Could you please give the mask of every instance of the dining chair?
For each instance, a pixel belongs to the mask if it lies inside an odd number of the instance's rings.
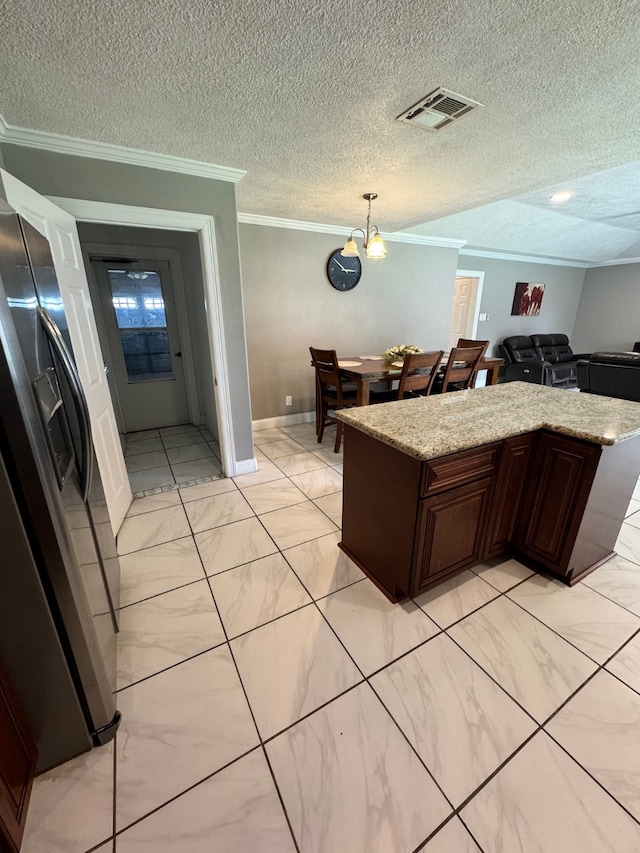
[[[459,338],[456,346],[459,348],[471,348],[479,346],[483,346],[483,350],[480,361],[485,357],[490,344],[490,340],[476,340],[461,338]],[[475,386],[475,381],[478,371],[476,370],[470,386],[471,387]]]
[[[336,438],[333,452],[339,453],[342,438],[343,428],[342,422],[329,415],[330,411],[357,405],[356,390],[353,384],[346,383],[341,379],[336,350],[323,350],[310,347],[311,356],[316,375],[316,430],[318,443],[322,442],[325,426],[336,423]]]
[[[451,350],[448,361],[441,380],[434,385],[434,393],[443,393],[448,391],[463,390],[472,386],[478,364],[483,355],[484,349],[483,345],[474,347],[455,347]]]
[[[402,371],[397,389],[389,391],[372,393],[372,402],[377,403],[429,395],[438,374],[438,368],[443,355],[443,350],[430,352],[409,354],[405,356]]]

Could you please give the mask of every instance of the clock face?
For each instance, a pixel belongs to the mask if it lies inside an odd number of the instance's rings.
[[[362,270],[360,258],[356,256],[354,257],[342,257],[341,254],[342,249],[337,249],[331,253],[327,262],[327,275],[331,284],[336,290],[343,291],[348,291],[354,288],[358,283],[360,279]]]

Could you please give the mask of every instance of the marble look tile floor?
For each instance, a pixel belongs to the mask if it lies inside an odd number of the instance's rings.
[[[256,433],[259,472],[187,486],[135,499],[121,533],[122,599],[118,704],[124,719],[115,741],[37,778],[22,853],[408,853],[639,853],[640,845],[640,489],[623,526],[617,555],[572,590],[509,559],[480,565],[414,600],[392,606],[339,549],[342,457],[331,452],[331,436],[318,448],[311,423]],[[209,460],[207,437],[191,426],[141,434],[126,452],[136,476],[153,471]],[[164,452],[169,464],[145,470],[144,455],[156,463]]]
[[[175,489],[180,485],[207,478],[212,479],[223,477],[219,443],[207,428],[185,425],[136,432],[127,434],[124,447],[125,461],[132,491],[137,496],[165,489]]]

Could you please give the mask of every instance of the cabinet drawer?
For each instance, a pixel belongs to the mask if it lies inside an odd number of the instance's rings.
[[[502,442],[498,442],[440,458],[425,463],[423,469],[420,495],[425,496],[469,483],[481,478],[494,475],[498,467]]]

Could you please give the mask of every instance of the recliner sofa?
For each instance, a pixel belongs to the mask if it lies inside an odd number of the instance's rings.
[[[588,359],[578,360],[578,384],[581,391],[634,401],[640,401],[640,352],[625,352],[619,353],[600,352],[592,354]]]
[[[518,335],[505,338],[499,349],[501,356],[506,360],[505,375],[506,381],[523,381],[563,388],[577,388],[577,363],[579,359],[588,358],[590,354],[574,354],[570,346],[568,336],[559,334],[535,334],[530,336]]]

